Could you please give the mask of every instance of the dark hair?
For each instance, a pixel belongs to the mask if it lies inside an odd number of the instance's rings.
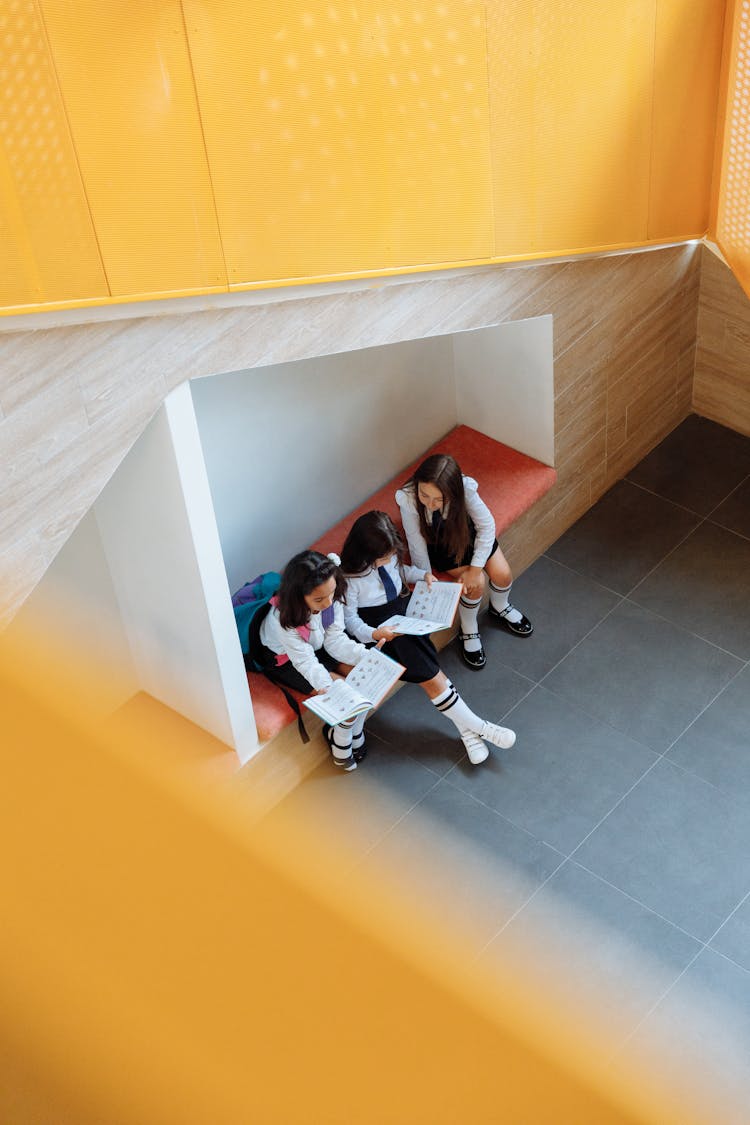
[[[430,456],[419,466],[403,487],[414,492],[421,530],[427,544],[435,544],[435,536],[431,523],[427,520],[425,508],[418,500],[418,484],[433,484],[442,493],[444,505],[448,504],[448,512],[443,524],[442,533],[446,548],[455,557],[459,566],[470,543],[470,531],[462,472],[454,458],[447,454],[436,453]]]
[[[344,573],[349,576],[360,575],[369,570],[376,559],[395,554],[401,567],[404,563],[405,546],[398,530],[390,517],[385,512],[374,510],[361,515],[351,527],[341,552],[341,566]]]
[[[317,551],[307,550],[296,555],[289,561],[284,569],[278,594],[278,604],[280,623],[283,628],[295,628],[308,623],[311,612],[304,599],[313,590],[333,577],[336,581],[334,593],[334,601],[344,601],[345,581],[339,568],[331,559]]]

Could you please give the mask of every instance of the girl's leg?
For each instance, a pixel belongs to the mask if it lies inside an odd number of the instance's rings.
[[[458,730],[472,764],[479,764],[487,758],[489,753],[482,739],[484,739],[501,748],[511,748],[515,742],[515,733],[510,729],[485,721],[471,711],[446,675],[441,671],[430,680],[420,684],[436,708],[454,723]]]
[[[529,636],[534,631],[530,621],[510,603],[509,598],[512,582],[512,572],[499,546],[488,560],[485,568],[490,579],[489,606],[489,616],[501,623],[508,631],[518,636]]]
[[[326,724],[323,729],[331,750],[333,762],[336,766],[348,772],[352,771],[357,768],[357,762],[353,753],[353,729],[356,719],[346,723],[341,723],[332,727]]]
[[[481,585],[470,594],[463,591],[459,603],[460,638],[464,660],[470,667],[477,669],[484,667],[486,663],[486,657],[483,649],[478,627],[478,614],[482,600],[482,590],[484,586],[484,574],[481,574]],[[455,580],[460,581],[467,567],[459,567],[448,572]]]

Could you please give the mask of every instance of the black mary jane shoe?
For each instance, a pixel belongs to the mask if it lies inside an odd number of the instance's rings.
[[[365,741],[357,748],[353,747],[351,756],[356,764],[360,762],[367,756],[367,749],[366,742]],[[324,721],[322,729],[324,737],[331,748],[333,741],[333,727]],[[337,765],[341,761],[334,759]]]
[[[527,637],[533,633],[533,627],[528,618],[522,615],[520,620],[516,622],[512,622],[508,620],[505,614],[498,611],[490,604],[488,607],[488,616],[514,636]],[[513,609],[510,605],[508,608]]]
[[[476,669],[480,669],[484,667],[486,663],[486,656],[480,641],[479,650],[467,651],[464,642],[470,639],[479,639],[480,633],[473,633],[467,634],[459,633],[459,638],[461,645],[462,655],[465,663],[471,668]]]

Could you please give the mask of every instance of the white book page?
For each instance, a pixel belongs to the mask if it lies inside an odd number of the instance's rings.
[[[381,625],[392,629],[396,632],[403,635],[426,635],[432,632],[441,630],[446,627],[444,623],[419,618],[400,615],[394,615],[385,621]]]
[[[337,679],[325,693],[313,696],[303,701],[308,708],[317,714],[331,725],[335,725],[371,707],[373,703],[346,680]]]
[[[405,667],[376,648],[368,650],[365,656],[354,667],[347,677],[345,682],[355,688],[371,702],[373,706],[377,706],[404,671]]]
[[[415,586],[406,611],[406,616],[424,619],[440,623],[439,628],[445,628],[452,625],[459,599],[463,588],[461,583],[449,583],[433,581],[430,588],[424,580],[420,580]]]

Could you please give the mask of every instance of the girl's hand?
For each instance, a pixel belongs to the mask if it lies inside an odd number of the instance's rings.
[[[429,591],[433,583],[436,580],[434,574],[430,572],[425,572],[424,576],[424,580],[427,585]]]
[[[391,641],[400,635],[389,627],[381,626],[373,631],[372,637],[375,641],[382,642]]]
[[[470,597],[476,597],[481,596],[484,586],[483,573],[481,568],[478,567],[468,566],[461,576],[465,593]]]

